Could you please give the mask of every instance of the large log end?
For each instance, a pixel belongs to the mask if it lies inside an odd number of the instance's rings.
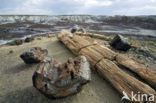
[[[53,59],[50,59],[46,60],[39,65],[36,70],[32,78],[34,87],[38,89],[39,91],[45,95],[50,98],[60,98],[68,96],[79,92],[80,91],[82,86],[87,83],[91,80],[91,77],[89,65],[85,57],[86,56],[80,56],[73,59],[69,58],[67,62],[63,64],[61,64],[57,62]]]

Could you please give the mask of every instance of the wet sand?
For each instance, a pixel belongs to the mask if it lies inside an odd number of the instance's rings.
[[[53,57],[58,61],[63,63],[64,62],[70,57],[76,57],[69,50],[65,48],[65,46],[54,37],[55,38],[49,38],[43,37],[42,40],[35,40],[34,42],[28,43],[18,46],[6,46],[0,47],[0,103],[118,103],[122,102],[120,100],[121,96],[107,81],[100,78],[96,73],[92,71],[92,78],[91,82],[84,86],[81,92],[75,95],[67,97],[68,98],[53,100],[49,99],[43,95],[33,87],[32,82],[32,76],[38,64],[27,65],[20,59],[19,55],[23,52],[27,50],[32,47],[39,46],[48,50],[49,53],[48,56]],[[13,53],[9,53],[10,50],[13,50]]]

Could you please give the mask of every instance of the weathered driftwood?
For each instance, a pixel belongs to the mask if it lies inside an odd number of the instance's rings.
[[[132,91],[135,93],[140,92],[140,93],[151,94],[156,94],[155,90],[154,90],[149,86],[126,73],[121,70],[113,61],[115,61],[120,64],[135,72],[141,77],[150,83],[154,85],[155,85],[156,78],[154,74],[156,72],[150,69],[145,71],[149,73],[141,72],[143,67],[143,69],[148,69],[144,67],[144,66],[129,58],[125,58],[128,60],[123,59],[120,54],[116,53],[103,45],[104,44],[100,44],[96,41],[90,38],[81,37],[76,35],[74,35],[69,32],[65,30],[62,30],[58,35],[58,39],[63,42],[65,46],[69,48],[74,54],[79,55],[85,55],[90,64],[92,68],[93,69],[97,71],[101,76],[105,78],[121,93],[124,91],[130,96]],[[128,65],[129,63],[128,61],[133,62],[133,66],[131,62],[130,65]]]
[[[85,56],[81,56],[77,57],[75,59],[69,58],[67,62],[63,64],[61,64],[57,62],[53,59],[46,57],[48,58],[44,59],[37,68],[33,76],[33,83],[34,87],[38,89],[40,92],[44,94],[50,98],[60,98],[65,97],[69,95],[71,95],[80,91],[82,86],[90,81],[91,77],[90,76],[90,71],[89,64]]]

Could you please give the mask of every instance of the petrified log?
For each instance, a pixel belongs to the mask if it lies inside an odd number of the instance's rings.
[[[111,46],[118,50],[126,51],[130,49],[131,47],[131,45],[128,40],[121,35],[116,35],[113,39],[110,44]]]
[[[93,38],[95,38],[107,41],[111,42],[113,39],[112,37],[103,35],[101,34],[85,33],[79,32],[75,32],[74,34],[81,36],[85,36]],[[138,47],[137,43],[135,41],[128,39],[128,41],[131,45],[131,47],[136,48]]]
[[[156,88],[156,71],[153,70],[144,66],[144,65],[132,59],[120,54],[119,53],[116,57],[116,60],[118,64],[123,66],[129,69],[134,72],[139,76],[150,84],[155,88]]]
[[[34,87],[38,89],[39,91],[45,95],[50,98],[60,98],[68,96],[79,92],[80,91],[82,86],[90,81],[91,77],[89,65],[85,56],[81,56],[77,57],[75,59],[69,58],[67,62],[63,64],[61,64],[57,62],[53,59],[46,59],[42,62],[40,64],[37,68],[32,78]]]
[[[75,32],[74,34],[81,36],[88,36],[94,38],[100,39],[108,41],[114,40],[112,38],[104,35],[97,34],[89,33]]]
[[[42,61],[43,59],[44,61],[44,59],[48,54],[48,53],[47,49],[43,49],[39,47],[34,47],[32,48],[28,51],[25,52],[20,55],[20,56],[26,64],[38,63]]]
[[[82,37],[75,35],[71,36],[71,33],[65,30],[62,30],[58,35],[58,39],[64,43],[66,47],[68,47],[74,54],[79,55],[85,55],[90,64],[93,70],[96,70],[101,76],[105,78],[122,94],[123,90],[124,91],[126,92],[128,96],[130,96],[132,91],[136,94],[139,90],[140,93],[151,94],[156,94],[155,89],[154,91],[151,87],[144,83],[131,76],[120,69],[114,62],[116,62],[125,66],[127,66],[128,69],[136,69],[134,68],[133,68],[136,64],[137,68],[140,64],[141,63],[135,64],[137,63],[133,63],[134,65],[132,68],[131,65],[128,65],[129,63],[127,60],[127,65],[123,63],[123,62],[119,62],[119,60],[116,60],[120,54],[116,53],[103,45],[94,40],[90,38]],[[143,73],[142,76],[138,74],[141,77],[147,81],[155,85],[156,84],[154,84],[156,80],[155,76],[152,76],[152,78],[146,78],[145,75],[150,77],[152,75],[156,73],[152,69],[148,69],[150,70],[146,71],[150,73],[141,72]],[[141,71],[141,68],[135,71],[136,73],[140,71]],[[131,61],[130,57],[129,60]],[[124,59],[122,60],[124,61]],[[133,62],[135,62],[134,60]]]

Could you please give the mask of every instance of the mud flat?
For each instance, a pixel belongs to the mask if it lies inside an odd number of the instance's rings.
[[[33,87],[32,82],[32,76],[37,66],[37,64],[27,65],[20,59],[19,55],[23,52],[31,48],[32,47],[39,46],[43,48],[48,49],[49,54],[47,55],[53,57],[58,61],[63,63],[64,62],[70,57],[75,57],[62,43],[58,41],[56,37],[50,38],[42,37],[42,40],[36,40],[32,42],[28,43],[24,43],[23,45],[17,46],[1,46],[0,49],[0,92],[0,103],[53,103],[83,103],[120,103],[121,96],[107,81],[100,78],[96,73],[92,71],[92,78],[91,82],[86,85],[81,92],[77,94],[63,99],[55,100],[48,99],[48,98],[41,94]],[[10,51],[14,51],[10,53],[9,54]]]

